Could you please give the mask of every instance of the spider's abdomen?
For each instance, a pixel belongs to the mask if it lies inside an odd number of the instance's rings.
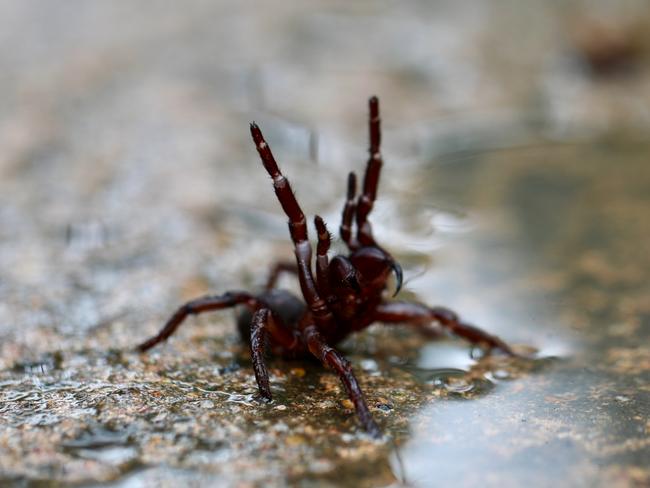
[[[276,316],[278,316],[287,327],[293,328],[297,327],[299,321],[306,312],[306,304],[287,290],[273,289],[256,296],[259,300],[267,305]],[[252,317],[254,311],[249,308],[242,307],[237,317],[237,325],[241,338],[248,343],[250,342],[250,328]]]

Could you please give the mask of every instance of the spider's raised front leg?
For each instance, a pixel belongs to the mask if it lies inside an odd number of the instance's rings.
[[[372,416],[367,405],[362,391],[354,374],[350,362],[336,350],[328,345],[323,339],[316,327],[312,326],[307,326],[304,330],[304,336],[310,352],[326,366],[334,370],[339,376],[346,390],[350,399],[354,405],[358,417],[364,429],[372,436],[376,438],[381,437],[381,431]]]
[[[425,326],[435,320],[442,326],[454,334],[474,344],[484,344],[490,349],[496,348],[507,354],[512,356],[516,355],[508,345],[498,337],[490,334],[472,325],[462,322],[456,313],[443,307],[429,307],[417,303],[407,302],[387,302],[380,305],[375,309],[374,320],[387,323],[406,323]]]
[[[245,304],[252,308],[259,308],[260,304],[256,297],[247,292],[236,291],[214,296],[205,296],[186,303],[177,309],[158,334],[137,346],[138,351],[143,352],[164,341],[171,336],[188,316],[221,309],[233,307],[241,304]]]
[[[363,183],[362,193],[359,197],[356,205],[357,239],[360,244],[366,246],[376,246],[368,216],[372,210],[376,197],[381,169],[383,162],[380,151],[381,133],[380,128],[379,99],[374,96],[369,99],[369,136],[370,140],[369,153],[369,158],[366,167]]]
[[[300,285],[303,296],[317,324],[321,330],[326,330],[333,326],[333,317],[324,300],[320,296],[311,269],[312,249],[308,239],[307,226],[305,216],[293,193],[289,182],[281,172],[274,157],[259,128],[256,124],[252,123],[250,127],[252,137],[263,164],[266,170],[273,180],[273,186],[277,197],[283,209],[289,220],[288,224],[294,247]]]

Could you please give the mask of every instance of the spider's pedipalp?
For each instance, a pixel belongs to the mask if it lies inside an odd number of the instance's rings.
[[[317,255],[326,255],[330,247],[331,243],[331,236],[323,219],[317,214],[314,219],[314,224],[317,231],[318,240],[317,249]]]
[[[346,201],[343,208],[341,224],[339,229],[341,238],[350,250],[354,250],[358,247],[358,243],[352,237],[352,226],[356,208],[356,176],[354,172],[350,172],[348,176],[347,191]]]
[[[331,235],[327,229],[325,222],[320,216],[316,215],[314,219],[314,224],[316,228],[318,237],[316,264],[317,283],[319,292],[325,297],[330,296],[330,291],[329,280],[327,274],[329,264],[328,253],[331,243]]]

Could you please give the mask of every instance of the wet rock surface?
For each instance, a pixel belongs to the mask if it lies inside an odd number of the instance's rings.
[[[65,6],[7,2],[0,7],[0,68],[0,464],[0,483],[18,486],[446,486],[647,486],[650,482],[650,284],[650,220],[648,45],[642,25],[649,12],[633,5],[602,13],[606,28],[575,5],[570,11],[478,3],[397,6],[380,3],[244,6],[191,1],[181,11],[159,1],[145,4],[66,2]],[[311,361],[269,360],[273,403],[258,402],[250,359],[228,311],[190,319],[169,342],[141,355],[132,347],[155,332],[179,303],[208,292],[260,288],[273,260],[291,258],[286,223],[248,137],[247,123],[259,122],[308,214],[318,212],[336,229],[347,170],[362,171],[365,154],[365,99],[374,92],[382,98],[386,166],[372,221],[379,239],[405,267],[405,298],[450,306],[471,321],[513,343],[524,359],[489,356],[453,338],[429,342],[408,328],[375,326],[343,343],[386,439],[374,442],[361,431],[336,377]],[[527,34],[515,49],[507,32]],[[593,36],[602,27],[617,36]],[[280,284],[297,289],[289,278]]]

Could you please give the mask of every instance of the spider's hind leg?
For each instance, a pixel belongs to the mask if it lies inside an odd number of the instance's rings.
[[[245,292],[228,292],[222,295],[210,296],[205,296],[186,303],[177,309],[177,310],[167,322],[157,335],[149,339],[137,346],[138,351],[143,352],[166,340],[173,334],[189,315],[194,315],[216,310],[233,307],[242,304],[246,304],[252,307],[259,307],[258,301],[252,294]]]
[[[455,312],[442,307],[429,307],[417,303],[396,301],[397,302],[386,302],[379,305],[375,311],[374,320],[386,323],[407,323],[425,327],[435,320],[444,328],[473,344],[484,344],[490,349],[498,349],[510,356],[516,356],[515,352],[503,340],[461,320]]]

